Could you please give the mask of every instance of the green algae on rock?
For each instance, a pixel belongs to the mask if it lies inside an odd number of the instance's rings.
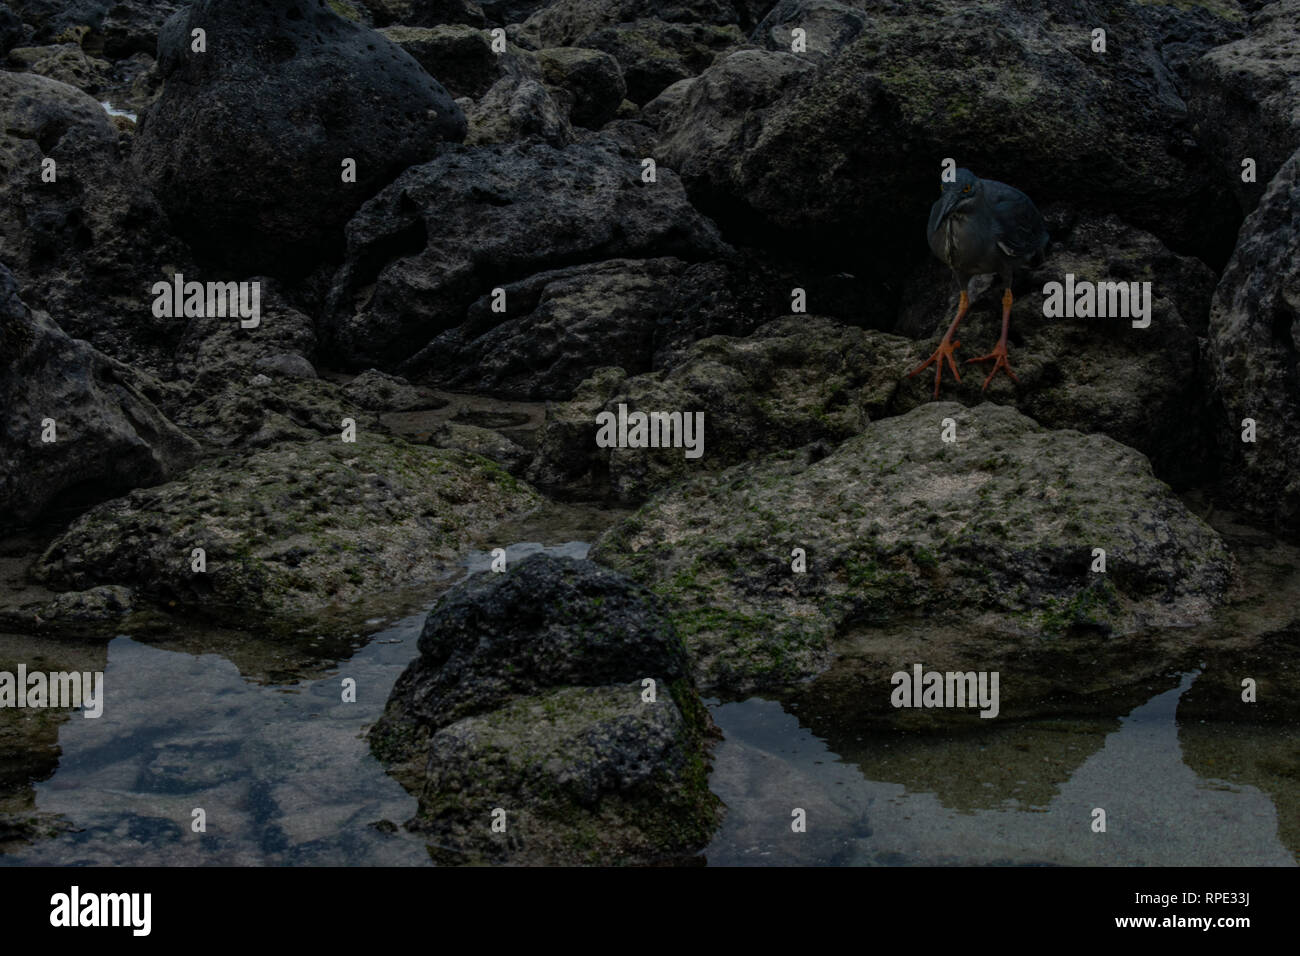
[[[704,846],[718,820],[718,803],[707,786],[707,741],[714,728],[691,682],[686,651],[652,594],[618,574],[585,561],[533,555],[502,574],[482,574],[448,593],[429,615],[420,638],[420,654],[396,683],[383,716],[370,733],[372,751],[421,803],[410,829],[428,834],[435,857],[445,862],[584,863],[643,863],[682,857]],[[505,810],[505,832],[492,831],[492,812]],[[656,700],[645,699],[647,677],[655,682]]]
[[[248,455],[229,454],[204,463],[178,481],[135,492],[86,512],[52,543],[34,569],[36,577],[55,585],[83,590],[98,584],[126,584],[139,595],[172,603],[191,613],[219,615],[226,621],[288,623],[308,618],[334,604],[352,604],[378,591],[412,585],[438,578],[474,538],[499,520],[533,509],[540,501],[536,493],[487,460],[471,454],[418,446],[361,432],[353,444],[336,439],[297,443]],[[192,550],[205,550],[206,571],[192,570]]]
[[[801,315],[770,321],[748,337],[716,336],[695,343],[672,369],[629,377],[620,369],[600,369],[581,385],[571,402],[550,406],[529,478],[542,485],[571,484],[599,485],[607,475],[611,492],[624,502],[639,502],[667,486],[697,473],[700,466],[715,471],[775,450],[822,440],[835,443],[860,432],[871,418],[886,413],[914,356],[915,345],[905,338],[849,326],[822,317]],[[603,410],[614,411],[621,402],[631,410],[705,411],[706,444],[703,460],[685,459],[681,449],[597,448],[595,416]]]
[[[621,571],[665,597],[675,623],[695,658],[695,676],[702,686],[738,690],[789,683],[818,673],[831,661],[834,640],[850,625],[888,624],[907,619],[950,616],[990,631],[1034,641],[1077,630],[1124,637],[1149,626],[1174,626],[1199,622],[1226,596],[1233,562],[1218,536],[1179,502],[1138,453],[1104,436],[1047,430],[1008,407],[935,403],[872,424],[825,457],[791,451],[700,478],[660,495],[598,540],[591,558]],[[792,572],[792,551],[806,551],[807,573]],[[1093,572],[1096,547],[1106,551],[1106,573]],[[956,442],[941,441],[944,419],[954,421]]]

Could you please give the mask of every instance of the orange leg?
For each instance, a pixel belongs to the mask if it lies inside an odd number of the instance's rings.
[[[1003,302],[1002,332],[997,344],[992,351],[986,355],[968,359],[967,364],[975,362],[993,361],[994,365],[983,384],[983,389],[987,389],[989,384],[1000,368],[1014,381],[1019,384],[1019,379],[1011,369],[1008,362],[1007,341],[1010,315],[1013,298],[1010,288],[1004,291]]]
[[[954,350],[960,346],[960,341],[950,341],[961,322],[969,311],[970,301],[967,293],[964,289],[960,295],[958,312],[934,353],[921,365],[908,374],[908,378],[913,377],[934,363],[936,367],[934,398],[938,399],[944,359],[946,358],[952,373],[959,383],[961,379],[954,358]]]

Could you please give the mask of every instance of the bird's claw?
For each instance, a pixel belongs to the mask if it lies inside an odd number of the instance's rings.
[[[1019,379],[1011,368],[1008,361],[1008,354],[1005,343],[1000,342],[993,351],[983,356],[975,357],[967,360],[966,364],[988,361],[992,360],[995,364],[983,383],[982,390],[986,390],[991,381],[1000,369],[1005,371],[1008,376],[1019,385]]]
[[[933,363],[937,363],[934,392],[934,398],[938,399],[943,366],[943,359],[946,358],[952,373],[959,383],[961,379],[954,356],[954,350],[960,346],[960,341],[949,343],[945,338],[939,345],[935,351],[925,362],[909,373],[908,378],[914,377]]]

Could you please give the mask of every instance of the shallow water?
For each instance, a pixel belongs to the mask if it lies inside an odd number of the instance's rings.
[[[1144,701],[1075,707],[1068,718],[982,722],[945,732],[874,713],[857,722],[841,701],[823,706],[803,687],[782,698],[708,703],[725,737],[715,749],[711,785],[729,810],[702,858],[711,865],[807,864],[828,865],[1000,864],[1021,865],[1295,865],[1300,858],[1300,748],[1292,724],[1240,724],[1179,717],[1179,705],[1199,678],[1193,670],[1166,675]],[[7,797],[0,810],[34,822],[52,835],[6,841],[0,864],[428,865],[424,842],[399,827],[416,811],[416,801],[384,773],[369,751],[363,732],[381,713],[392,685],[415,653],[424,611],[392,621],[371,620],[372,635],[315,656],[244,644],[219,633],[152,644],[126,637],[87,647],[34,645],[31,638],[0,638],[0,659],[27,660],[30,666],[105,670],[106,699],[102,718],[46,711],[44,737],[28,728],[18,738],[39,758],[42,740],[53,774]],[[561,529],[606,524],[604,517],[558,509],[510,531],[563,541]],[[539,550],[583,559],[585,542],[544,545],[532,540],[507,547],[508,563]],[[493,558],[487,545],[464,560],[465,574],[486,572]],[[806,811],[807,833],[791,832],[792,809]],[[343,679],[356,680],[356,702],[341,702]],[[1106,810],[1107,832],[1092,832],[1093,809]],[[203,809],[207,832],[192,832],[193,812]]]

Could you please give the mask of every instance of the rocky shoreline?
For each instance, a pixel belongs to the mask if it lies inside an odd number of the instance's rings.
[[[1018,674],[1002,719],[1052,714],[1090,697],[1127,694],[1192,659],[1242,659],[1270,689],[1267,720],[1296,720],[1295,616],[1241,572],[1276,566],[1279,586],[1294,587],[1285,540],[1300,527],[1300,81],[1299,2],[1120,2],[1100,14],[1066,3],[849,0],[276,0],[267,4],[6,0],[0,13],[0,493],[0,631],[53,642],[201,625],[246,631],[269,643],[351,639],[382,606],[439,585],[513,523],[561,501],[635,508],[602,530],[587,562],[538,556],[468,579],[439,600],[370,740],[374,752],[421,805],[409,829],[427,836],[439,862],[680,862],[706,843],[724,813],[707,780],[717,733],[700,698],[770,691],[828,701],[826,729],[889,715],[887,697],[864,693],[923,652],[928,665]],[[1043,262],[1016,275],[1011,347],[1019,381],[965,375],[932,401],[929,381],[908,378],[956,310],[956,289],[922,233],[943,158],[1032,193],[1053,238]],[[1151,284],[1151,319],[1043,317],[1041,289],[1066,277]],[[606,447],[596,439],[600,415],[619,412],[704,414],[704,456],[675,447]],[[258,292],[253,320],[196,302],[159,310],[152,289],[185,280]],[[979,295],[961,331],[969,358],[998,337],[999,289]],[[1196,688],[1195,706],[1243,723],[1229,665]],[[1229,648],[1220,625],[1238,611],[1269,617]],[[1227,511],[1248,530],[1224,538]]]

